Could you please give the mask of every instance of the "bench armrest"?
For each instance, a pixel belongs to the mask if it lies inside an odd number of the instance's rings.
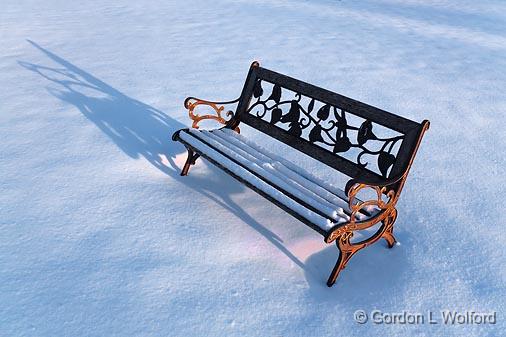
[[[406,175],[405,174],[380,182],[364,181],[360,181],[356,179],[351,179],[346,185],[345,192],[348,197],[349,206],[352,212],[350,216],[350,222],[354,223],[356,218],[355,215],[367,206],[372,206],[379,209],[381,213],[385,212],[395,211],[394,207],[397,200],[398,195],[394,189],[389,187],[403,180]],[[356,196],[359,191],[368,188],[374,190],[376,193],[377,198],[375,199],[363,201],[357,201]],[[385,195],[388,200],[383,200]]]
[[[225,119],[222,115],[226,105],[234,104],[239,102],[240,98],[230,101],[217,102],[205,100],[193,97],[187,97],[184,102],[184,107],[188,110],[190,119],[193,121],[192,128],[199,129],[198,123],[203,120],[208,119],[215,120],[222,124],[226,125],[226,124],[230,119]],[[216,115],[200,115],[197,113],[195,113],[195,108],[200,105],[210,106],[215,111]],[[226,113],[226,117],[233,117],[234,114],[232,110],[228,110]],[[234,129],[239,133],[239,129],[238,127]]]

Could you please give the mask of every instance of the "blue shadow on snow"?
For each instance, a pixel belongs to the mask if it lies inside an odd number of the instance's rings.
[[[21,61],[17,62],[23,67],[38,74],[59,87],[47,89],[56,98],[76,107],[83,115],[91,121],[119,147],[124,153],[133,158],[143,157],[159,170],[214,201],[222,207],[230,211],[250,226],[281,251],[300,267],[304,269],[304,264],[284,246],[280,237],[254,219],[243,209],[232,200],[231,195],[244,191],[245,187],[239,183],[231,184],[226,181],[231,178],[217,168],[213,167],[213,178],[196,176],[180,177],[179,173],[181,169],[173,160],[178,154],[187,153],[180,143],[173,142],[169,137],[177,130],[187,127],[169,116],[162,111],[128,96],[87,72],[34,42],[26,40],[34,47],[44,54],[58,66],[54,67]],[[169,162],[170,168],[162,163],[160,154],[164,154]]]

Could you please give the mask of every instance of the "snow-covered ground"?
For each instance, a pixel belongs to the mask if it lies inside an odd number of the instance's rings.
[[[177,336],[366,336],[389,335],[500,336],[505,330],[506,273],[504,199],[506,152],[506,1],[409,0],[157,1],[123,2],[3,1],[0,13],[0,336],[119,336],[142,335]],[[396,235],[401,244],[388,251],[383,241],[355,255],[332,289],[324,284],[338,254],[335,245],[326,246],[319,235],[201,159],[186,178],[178,175],[186,154],[182,146],[169,140],[172,132],[190,124],[181,103],[188,94],[211,99],[232,99],[238,96],[250,62],[255,59],[268,67],[419,121],[430,118],[431,128],[424,139],[400,201]],[[498,312],[496,325],[357,324],[352,317],[357,309],[422,313],[444,310]],[[346,180],[294,153],[286,155],[315,174],[343,185]],[[261,143],[263,138],[244,127],[243,134]]]

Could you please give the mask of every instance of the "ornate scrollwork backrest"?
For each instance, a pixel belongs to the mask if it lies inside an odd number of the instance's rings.
[[[315,99],[309,95],[285,88],[280,84],[257,78],[254,82],[252,90],[252,98],[246,110],[247,114],[263,120],[273,126],[287,132],[292,135],[306,140],[326,150],[349,160],[359,166],[384,178],[388,177],[397,159],[397,153],[404,138],[404,134],[379,125],[368,119],[355,115],[352,111]]]

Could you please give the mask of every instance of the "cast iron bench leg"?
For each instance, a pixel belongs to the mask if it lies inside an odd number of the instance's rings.
[[[393,227],[396,220],[397,215],[397,211],[395,210],[394,210],[391,216],[384,220],[383,222],[386,227],[384,234],[383,232],[383,237],[387,242],[388,248],[392,248],[395,244],[397,241],[394,236],[393,233]]]
[[[339,237],[339,239],[335,241],[339,251],[339,256],[335,266],[334,267],[329,277],[327,282],[327,286],[330,287],[334,284],[341,270],[343,270],[350,259],[358,249],[354,251],[345,249],[342,246],[341,240]]]
[[[355,253],[359,250],[365,246],[361,245],[354,245],[350,243],[350,239],[354,233],[351,232],[345,233],[336,240],[336,245],[339,251],[339,256],[337,261],[329,277],[327,282],[327,286],[330,287],[334,284],[341,270],[343,270],[348,262]]]
[[[388,216],[382,221],[382,225],[374,235],[360,242],[354,243],[350,241],[353,235],[353,232],[346,232],[336,239],[336,244],[339,251],[339,257],[328,279],[327,284],[330,288],[334,284],[341,270],[343,270],[348,262],[355,253],[364,248],[372,244],[382,238],[386,240],[389,248],[393,247],[396,241],[393,235],[393,226],[397,216],[397,212],[394,208]]]
[[[195,153],[194,152],[194,151],[189,148],[187,148],[188,156],[186,161],[181,172],[181,176],[186,176],[188,173],[190,166],[195,164],[196,161],[200,155]]]

